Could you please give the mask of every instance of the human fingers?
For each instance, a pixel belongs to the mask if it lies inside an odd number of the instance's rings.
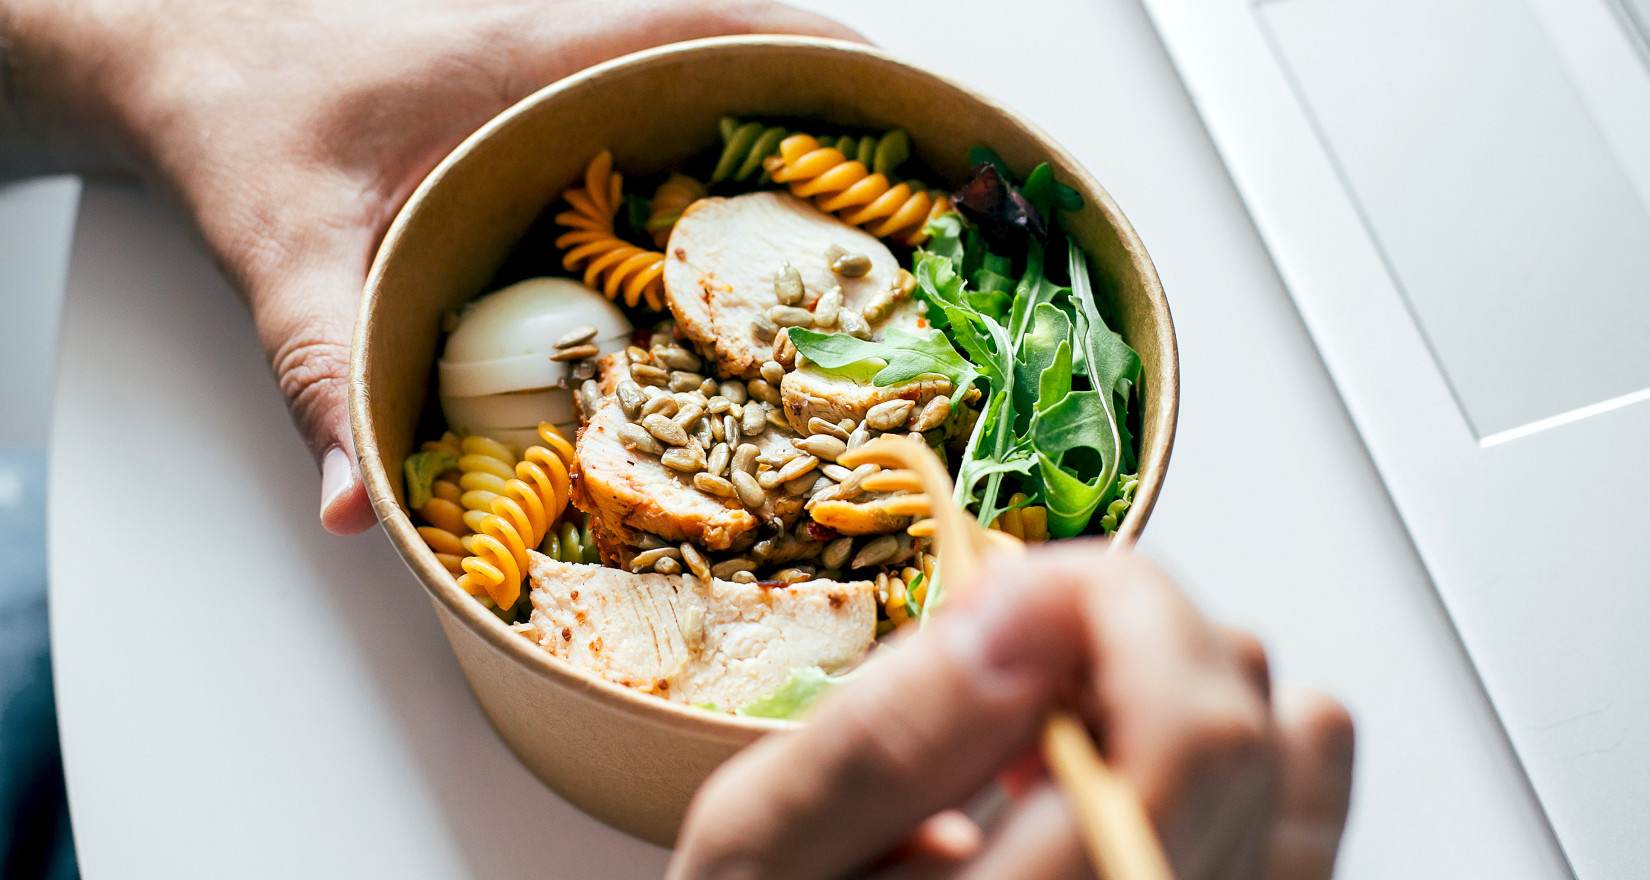
[[[263,346],[297,429],[321,468],[320,519],[327,531],[343,535],[359,533],[376,523],[358,468],[350,426],[347,393],[351,341],[364,273],[348,255],[321,254],[300,256],[289,270],[271,273],[251,288],[249,301]]]
[[[1142,557],[1132,556],[1110,562],[1127,573],[1091,580],[1092,588],[1079,593],[1084,605],[1080,616],[1090,628],[1089,688],[1082,707],[1098,737],[1103,755],[1139,792],[1179,879],[1255,877],[1270,821],[1275,784],[1275,729],[1272,723],[1263,652],[1255,644],[1205,620],[1163,572]],[[1043,559],[1054,575],[1082,581],[1085,567],[1094,565],[1080,544],[1051,549]]]
[[[1307,689],[1287,687],[1279,689],[1275,710],[1280,734],[1280,765],[1278,819],[1271,832],[1264,875],[1267,880],[1327,880],[1331,877],[1350,802],[1355,741],[1353,721],[1344,706],[1324,694]]]
[[[1025,750],[1056,700],[1086,679],[1096,722],[1115,764],[1136,784],[1171,845],[1170,856],[1186,878],[1227,876],[1211,868],[1253,863],[1270,795],[1270,728],[1265,701],[1221,637],[1156,569],[1141,561],[1107,556],[1100,544],[1082,543],[993,564],[981,577],[976,597],[949,611],[898,651],[873,662],[858,680],[821,706],[802,731],[765,740],[728,764],[702,791],[689,815],[672,877],[828,877],[859,867],[886,851],[924,817],[964,799]]]
[[[852,683],[827,698],[800,731],[762,740],[718,770],[697,797],[686,821],[671,878],[769,877],[802,878],[835,876],[862,869],[886,855],[925,818],[960,803],[982,787],[1004,761],[1026,749],[1063,683],[1076,675],[1083,653],[1081,628],[1057,623],[1070,618],[1074,601],[1062,591],[1037,588],[1030,573],[1013,574],[994,588],[1021,600],[985,602],[949,611],[904,644],[873,659]]]

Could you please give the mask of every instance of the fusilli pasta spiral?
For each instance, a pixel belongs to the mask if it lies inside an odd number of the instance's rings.
[[[613,171],[611,152],[604,150],[591,160],[586,170],[585,187],[567,191],[563,196],[572,208],[558,214],[554,220],[570,230],[556,239],[555,247],[568,250],[563,259],[564,269],[584,271],[584,284],[601,290],[608,298],[617,300],[621,295],[627,305],[634,307],[644,298],[650,309],[663,310],[663,254],[633,245],[615,236],[613,218],[622,202],[622,176]]]
[[[646,227],[658,248],[665,248],[674,225],[688,206],[709,194],[706,187],[694,178],[674,172],[665,182],[661,183],[655,193],[650,206],[650,214]]]
[[[431,483],[431,498],[415,511],[427,524],[416,529],[446,570],[455,575],[462,574],[461,561],[468,553],[461,540],[471,532],[462,519],[464,511],[460,503],[461,490],[457,482],[459,472],[449,469]],[[462,453],[459,436],[448,431],[439,441],[429,441],[422,444],[421,452],[447,451],[456,460]]]
[[[949,199],[943,194],[916,190],[908,183],[891,184],[886,174],[872,174],[863,163],[849,159],[835,147],[821,147],[817,139],[805,134],[788,136],[781,144],[779,153],[764,161],[775,182],[787,183],[795,196],[812,199],[821,210],[836,214],[849,224],[862,227],[875,236],[915,247],[927,240],[926,225],[931,218],[950,209]]]
[[[893,130],[878,136],[865,136],[857,138],[849,136],[834,139],[827,137],[818,138],[820,147],[832,147],[843,153],[846,157],[859,162],[873,173],[891,176],[894,172],[910,155],[909,136],[902,130]],[[923,188],[912,182],[914,188]]]
[[[545,535],[567,508],[574,454],[572,446],[547,423],[540,423],[539,434],[545,445],[528,447],[518,462],[508,446],[480,435],[463,438],[459,463],[463,522],[473,533],[462,541],[472,555],[462,560],[458,585],[472,595],[489,597],[499,609],[512,608],[520,597],[527,564],[526,550],[538,547]]]
[[[780,142],[789,134],[785,129],[756,122],[740,123],[735,117],[725,117],[719,122],[724,146],[711,179],[712,184],[726,180],[747,181],[754,174],[761,173],[760,182],[767,182],[768,176],[763,167],[763,161],[777,152]]]

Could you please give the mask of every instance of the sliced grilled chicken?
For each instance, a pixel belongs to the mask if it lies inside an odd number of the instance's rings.
[[[889,386],[881,387],[840,375],[830,375],[811,365],[804,365],[786,374],[781,384],[782,404],[787,421],[799,434],[807,435],[809,419],[818,417],[835,424],[846,417],[856,423],[861,422],[872,407],[890,401],[904,399],[914,403],[910,416],[915,416],[929,400],[938,395],[949,395],[953,389],[949,380],[935,376]]]
[[[759,335],[756,326],[778,302],[774,279],[786,261],[799,272],[805,291],[800,308],[812,309],[827,291],[840,287],[844,307],[859,311],[875,296],[893,287],[900,267],[888,248],[874,237],[785,192],[759,192],[728,198],[706,198],[692,204],[677,223],[668,244],[664,273],[667,301],[680,326],[703,350],[714,357],[724,376],[754,377],[762,363],[772,358],[772,340]],[[835,274],[830,267],[834,246],[847,253],[868,256],[871,268],[861,277],[851,278]],[[917,326],[918,314],[909,300],[881,325]]]
[[[600,566],[563,563],[531,552],[529,565],[534,639],[547,651],[612,681],[682,703],[712,703],[724,710],[735,710],[783,686],[795,668],[818,665],[827,671],[841,670],[864,657],[875,635],[875,597],[872,583],[817,580],[786,586],[699,579],[680,575],[634,574]]]
[[[752,512],[736,499],[718,497],[695,489],[691,477],[665,467],[658,457],[625,446],[619,429],[630,421],[616,395],[617,384],[630,377],[627,355],[619,353],[605,357],[598,363],[598,382],[604,394],[592,413],[584,413],[585,423],[578,436],[576,450],[581,475],[573,499],[576,506],[597,518],[605,539],[599,545],[606,563],[622,565],[629,560],[625,549],[635,549],[641,533],[650,533],[673,543],[687,541],[718,551],[747,545],[755,539],[754,531],[764,522],[794,523],[802,510],[802,500],[772,491],[761,509]],[[792,433],[770,426],[752,441],[764,455],[793,450]]]

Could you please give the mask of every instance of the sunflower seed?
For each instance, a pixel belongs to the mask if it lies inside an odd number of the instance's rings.
[[[825,476],[838,483],[842,483],[852,476],[852,471],[844,466],[833,463],[821,465],[820,470]]]
[[[674,392],[683,392],[691,390],[697,390],[703,382],[705,377],[697,373],[679,370],[669,373],[668,388]]]
[[[804,451],[821,459],[834,462],[847,448],[845,440],[832,434],[819,433],[794,442],[795,446]]]
[[[843,429],[838,423],[831,422],[819,417],[811,417],[808,422],[808,432],[812,435],[825,434],[846,441],[850,435],[848,431]]]
[[[714,577],[726,579],[737,573],[744,572],[751,572],[755,567],[756,563],[748,558],[740,557],[734,557],[715,564],[710,568]]]
[[[640,550],[651,550],[669,546],[663,539],[650,533],[641,533],[637,540],[637,545]]]
[[[779,385],[785,376],[785,368],[775,361],[770,360],[763,363],[760,368],[760,374],[764,380],[774,386]]]
[[[806,309],[796,306],[776,305],[767,310],[766,315],[777,327],[809,326],[813,321],[815,316]]]
[[[839,485],[845,497],[850,497],[860,491],[860,486],[864,479],[872,474],[880,472],[881,466],[871,463],[865,463],[854,469],[847,479]]]
[[[760,471],[756,476],[756,480],[760,488],[765,490],[775,488],[782,482],[776,470]]]
[[[842,537],[828,543],[823,552],[821,560],[826,567],[832,569],[840,569],[847,560],[853,548],[853,537]]]
[[[675,559],[681,555],[679,548],[672,546],[665,546],[657,548],[646,550],[635,555],[632,559],[630,565],[632,572],[644,571],[654,566],[659,560],[667,558]]]
[[[869,273],[872,267],[872,262],[869,256],[859,253],[849,253],[835,259],[831,264],[831,270],[835,273],[850,278],[857,278],[862,277]]]
[[[616,390],[616,396],[623,410],[628,418],[634,419],[639,416],[641,408],[645,401],[641,386],[631,379],[625,379],[618,383]]]
[[[702,419],[696,423],[691,432],[694,439],[703,450],[708,449],[715,444],[716,440],[709,421]]]
[[[581,409],[587,418],[594,413],[595,409],[599,406],[602,396],[599,385],[592,379],[587,379],[580,385]],[[634,417],[627,412],[627,417]],[[638,391],[638,403],[640,399]]]
[[[690,402],[679,407],[673,419],[685,429],[692,429],[704,413],[704,407],[698,404]]]
[[[873,337],[868,323],[861,313],[848,309],[843,309],[839,311],[837,322],[839,329],[843,332],[855,338],[868,341]]]
[[[778,389],[764,379],[752,379],[747,382],[747,388],[752,397],[759,399],[772,406],[778,406],[781,402],[781,395]]]
[[[925,406],[912,427],[914,431],[923,432],[939,427],[951,414],[952,408],[949,398],[944,395],[937,395]]]
[[[593,378],[596,368],[595,361],[587,359],[573,362],[570,372],[575,380],[587,380]]]
[[[876,430],[883,431],[893,430],[906,422],[915,406],[913,400],[897,399],[883,402],[871,407],[866,416],[865,424]]]
[[[689,441],[689,437],[685,429],[679,424],[663,415],[655,413],[644,417],[642,421],[642,426],[657,439],[673,446],[685,446]]]
[[[803,582],[813,579],[813,571],[800,567],[793,567],[780,570],[769,579],[789,585]]]
[[[705,557],[690,543],[684,543],[680,545],[681,557],[689,570],[697,577],[708,581],[712,576],[711,569]],[[702,619],[699,628],[702,633]]]
[[[835,287],[823,293],[816,303],[813,312],[813,326],[822,329],[828,329],[837,323],[843,300],[843,295],[840,287]]]
[[[589,342],[598,334],[598,328],[593,325],[585,324],[577,327],[567,332],[554,343],[554,347],[558,349],[565,349]]]
[[[789,482],[813,470],[819,464],[819,459],[813,455],[801,455],[789,461],[777,471],[780,482]]]
[[[679,411],[680,405],[677,399],[668,395],[660,395],[644,403],[638,412],[642,419],[655,414],[672,417]]]
[[[724,423],[722,419],[711,417],[704,420],[710,425],[713,440],[717,443],[721,443],[726,441],[726,436]]]
[[[703,364],[702,359],[697,355],[681,346],[671,345],[654,352],[654,358],[662,366],[675,370],[694,372],[700,370]]]
[[[654,563],[653,569],[655,573],[667,575],[672,575],[679,574],[682,570],[682,564],[676,558],[668,557],[660,559]]]
[[[786,494],[793,496],[803,496],[813,488],[815,481],[819,479],[817,474],[809,472],[784,483],[783,487]]]
[[[760,342],[768,342],[774,339],[779,328],[766,314],[758,313],[753,319],[753,334]]]
[[[703,470],[706,464],[705,453],[696,445],[689,444],[684,446],[666,450],[661,457],[661,463],[673,470],[686,474],[694,474]]]
[[[785,306],[792,306],[799,305],[803,300],[805,293],[804,286],[799,271],[787,262],[783,262],[776,273],[773,287],[778,303]]]
[[[900,539],[893,535],[882,535],[865,544],[854,557],[850,567],[856,569],[877,565],[892,557],[900,548]]]
[[[640,384],[651,386],[664,386],[668,380],[668,373],[663,369],[647,364],[632,364],[630,370],[632,378]]]
[[[776,543],[774,539],[768,538],[757,542],[751,549],[751,553],[760,561],[766,561],[772,554]]]
[[[766,421],[771,425],[781,430],[790,430],[790,426],[786,418],[781,410],[777,408],[770,408],[766,410]]]
[[[652,365],[652,356],[647,350],[634,345],[628,345],[625,350],[631,364],[633,365]]]
[[[551,355],[550,360],[557,362],[579,361],[594,357],[600,352],[596,345],[584,344],[560,350]]]
[[[775,336],[773,343],[773,360],[788,368],[796,364],[797,352],[793,343],[790,339],[788,333],[782,333]]]
[[[742,503],[749,508],[760,508],[766,500],[766,493],[756,478],[741,470],[734,470],[731,475],[731,481]]]
[[[727,442],[719,442],[711,450],[706,459],[706,470],[710,473],[718,476],[724,472],[731,458],[731,450]]]
[[[723,433],[723,440],[731,446],[737,446],[742,441],[740,420],[730,413],[722,417]]]
[[[732,404],[727,398],[719,394],[708,396],[707,407],[707,411],[714,415],[720,415],[728,412]]]
[[[639,425],[627,423],[619,426],[618,431],[622,444],[638,451],[657,456],[662,454],[664,450],[660,443],[649,433]]]
[[[758,580],[752,571],[745,570],[734,572],[730,578],[727,578],[733,582],[743,584],[754,583]]]
[[[759,402],[752,402],[744,405],[741,427],[742,434],[747,437],[759,436],[765,430],[767,423],[767,408]]]
[[[862,423],[851,432],[848,442],[848,449],[855,449],[869,441],[871,429],[867,423]]]
[[[701,472],[694,475],[693,482],[695,488],[702,492],[716,497],[731,498],[737,494],[736,489],[732,482],[721,476],[707,472]]]
[[[902,268],[897,271],[894,284],[890,291],[895,302],[910,295],[916,288],[917,282],[913,274]]]
[[[747,443],[742,443],[735,450],[731,464],[735,471],[746,473],[754,476],[759,449],[755,444]]]
[[[720,395],[728,400],[732,404],[744,404],[748,399],[747,390],[743,383],[736,380],[729,380],[721,383],[719,390]]]

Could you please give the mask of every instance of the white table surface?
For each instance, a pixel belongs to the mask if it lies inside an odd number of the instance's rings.
[[[656,877],[668,854],[599,825],[549,793],[508,755],[470,698],[421,590],[378,531],[350,540],[325,536],[316,522],[316,472],[286,418],[241,306],[185,233],[149,199],[128,186],[86,187],[68,281],[51,448],[50,535],[54,660],[70,796],[82,869],[88,877]],[[1141,548],[1166,563],[1211,614],[1255,630],[1267,641],[1279,677],[1317,682],[1349,703],[1360,725],[1356,795],[1340,878],[1561,878],[1569,875],[1497,722],[1349,420],[1144,12],[1131,0],[1025,0],[1012,4],[856,0],[808,4],[837,15],[893,51],[977,86],[1023,111],[1071,149],[1115,195],[1153,254],[1176,314],[1184,381],[1180,432],[1168,483]]]

